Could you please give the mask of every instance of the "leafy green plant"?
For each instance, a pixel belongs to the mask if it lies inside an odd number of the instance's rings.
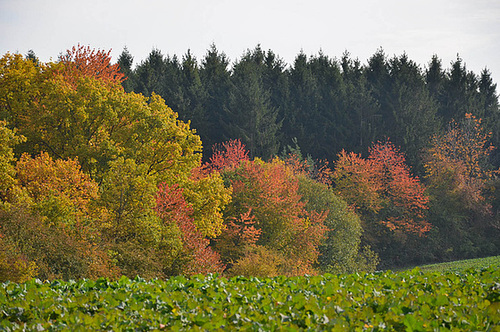
[[[490,267],[458,273],[447,272],[441,273],[422,272],[418,269],[395,273],[390,271],[362,274],[326,275],[303,277],[248,278],[239,276],[228,279],[214,275],[179,276],[164,280],[129,279],[125,277],[112,282],[107,279],[45,282],[33,280],[20,284],[8,282],[0,285],[0,330],[79,330],[163,330],[309,330],[410,331],[447,330],[460,331],[481,330],[496,331],[500,326],[500,268]]]

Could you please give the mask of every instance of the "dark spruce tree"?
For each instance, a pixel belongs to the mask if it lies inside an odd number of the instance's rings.
[[[208,140],[208,133],[207,118],[205,112],[205,106],[207,98],[207,94],[200,77],[200,72],[196,58],[192,56],[191,52],[189,51],[183,56],[180,75],[180,85],[178,93],[177,104],[177,108],[175,109],[178,113],[181,120],[191,122],[191,127],[196,130],[202,139],[202,143]]]
[[[380,121],[380,114],[379,105],[368,89],[366,77],[363,72],[363,68],[359,60],[352,60],[349,53],[345,52],[342,57],[341,61],[342,75],[345,88],[345,97],[343,101],[343,110],[347,113],[350,129],[351,130],[345,150],[367,155],[369,146],[375,141],[375,135],[377,127]]]
[[[468,72],[465,64],[461,58],[457,56],[457,60],[451,64],[451,70],[446,73],[446,78],[444,83],[443,96],[439,110],[439,114],[442,118],[445,125],[449,123],[453,119],[458,121],[464,117],[466,113],[470,113],[476,114],[478,107],[477,100],[478,86],[478,81],[476,75],[472,72]]]
[[[317,115],[313,122],[315,137],[316,150],[315,154],[319,158],[333,160],[339,151],[348,145],[351,140],[352,130],[353,123],[348,113],[342,108],[345,97],[345,89],[342,77],[339,63],[320,52],[317,56],[313,56],[310,60],[310,65],[317,82],[319,95]]]
[[[293,66],[289,71],[290,102],[289,107],[284,119],[284,136],[289,139],[295,138],[297,143],[305,154],[310,154],[317,159],[318,157],[315,153],[315,142],[312,131],[314,118],[318,107],[319,93],[317,83],[310,66],[306,55],[301,51],[295,59]]]
[[[133,57],[128,50],[127,47],[125,47],[119,57],[117,63],[119,64],[120,70],[125,76],[126,79],[122,82],[122,86],[123,86],[126,92],[130,92],[135,91],[135,77],[134,72],[132,69],[133,61]]]
[[[148,56],[146,60],[140,63],[137,67],[135,71],[137,82],[135,92],[141,93],[149,97],[153,92],[161,96],[172,109],[177,110],[181,96],[181,65],[175,55],[172,57],[169,56],[165,57],[158,49],[153,49]]]
[[[486,68],[480,73],[479,86],[479,90],[478,113],[482,119],[484,119],[485,128],[492,133],[491,144],[497,148],[491,153],[491,162],[494,166],[496,168],[500,167],[500,111],[498,99],[498,95],[496,90],[497,84],[493,83],[491,73]]]
[[[438,114],[442,114],[441,105],[443,105],[444,92],[444,88],[446,77],[446,73],[442,67],[442,63],[437,55],[433,55],[431,60],[428,64],[428,66],[425,72],[425,79],[426,85],[430,95],[436,102],[438,106]]]
[[[230,81],[231,74],[229,70],[229,60],[225,54],[217,50],[216,46],[212,43],[205,56],[202,60],[199,74],[201,82],[206,94],[206,98],[204,103],[205,125],[205,138],[203,142],[206,154],[211,154],[210,147],[217,143],[221,143],[231,137],[223,124],[228,122],[225,115],[225,110],[229,101]]]
[[[400,147],[405,154],[407,161],[419,175],[423,175],[423,166],[421,162],[421,153],[422,149],[428,146],[430,137],[440,129],[439,123],[437,120],[437,105],[434,100],[430,95],[426,86],[423,72],[415,62],[410,60],[406,54],[399,56],[395,56],[389,62],[390,84],[389,96],[387,100],[386,106],[392,118],[391,124],[392,130],[388,127],[385,128],[393,143]]]
[[[227,117],[226,128],[231,138],[240,138],[247,147],[251,157],[260,157],[264,159],[270,159],[278,153],[279,147],[278,135],[282,123],[277,119],[278,113],[276,108],[272,107],[270,97],[270,91],[265,88],[263,82],[263,70],[264,66],[260,48],[258,47],[253,51],[249,51],[234,65],[228,106],[225,108]]]
[[[35,53],[31,48],[27,53],[25,57],[25,58],[30,60],[34,62],[37,66],[39,64],[39,60]]]

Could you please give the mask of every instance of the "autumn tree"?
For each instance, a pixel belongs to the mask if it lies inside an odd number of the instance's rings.
[[[229,193],[218,173],[201,172],[201,140],[189,124],[179,120],[177,115],[156,93],[147,98],[138,94],[125,92],[116,73],[117,68],[109,65],[109,53],[78,48],[70,52],[57,63],[36,64],[17,55],[6,54],[0,61],[0,119],[7,119],[9,131],[18,128],[18,133],[26,137],[26,142],[17,145],[15,152],[19,155],[25,152],[34,155],[42,154],[55,160],[78,160],[82,171],[100,185],[100,196],[95,201],[94,211],[102,211],[101,225],[105,240],[113,245],[110,250],[127,275],[141,274],[152,277],[164,275],[162,264],[158,257],[170,255],[167,249],[163,250],[166,234],[172,237],[169,246],[173,253],[179,237],[175,230],[164,226],[155,211],[155,197],[158,184],[179,185],[188,204],[193,210],[192,218],[196,227],[204,236],[213,237],[221,233],[223,227],[221,210],[229,199]]]
[[[379,142],[370,148],[368,158],[363,158],[358,154],[342,151],[335,166],[333,177],[336,192],[355,208],[361,219],[364,232],[363,235],[364,243],[371,246],[389,266],[393,264],[401,264],[399,257],[403,257],[405,241],[412,237],[422,237],[430,230],[431,226],[427,220],[428,200],[425,189],[417,177],[412,176],[403,156],[390,141],[383,143]]]
[[[223,153],[219,151],[212,159],[216,164],[213,168],[220,169],[225,182],[232,187],[232,199],[224,211],[224,217],[226,228],[217,239],[215,246],[225,263],[229,263],[234,269],[231,273],[251,274],[261,257],[274,257],[273,261],[277,264],[267,266],[264,270],[269,271],[277,270],[280,274],[295,275],[314,272],[313,265],[317,262],[319,246],[326,230],[323,224],[324,213],[306,210],[299,193],[298,180],[284,162],[277,159],[267,163],[259,159],[248,160],[246,152],[242,152],[240,143],[230,142],[225,145],[228,149]]]
[[[15,159],[13,151],[15,145],[23,141],[24,138],[19,136],[12,130],[6,127],[6,121],[0,121],[0,210],[2,205],[8,201],[11,194],[11,190],[16,182],[16,174],[14,165]]]
[[[427,177],[431,179],[435,179],[440,177],[447,172],[453,172],[457,181],[457,189],[463,192],[468,202],[468,206],[473,207],[481,203],[484,199],[482,192],[486,182],[490,179],[495,172],[489,164],[488,158],[494,147],[488,143],[491,133],[487,133],[483,128],[481,119],[477,119],[468,112],[463,120],[460,124],[453,120],[451,121],[447,131],[442,135],[435,135],[432,139],[432,146],[427,150],[426,157],[427,161],[426,165]]]
[[[34,158],[26,154],[22,155],[16,166],[17,176],[19,183],[36,202],[52,195],[57,195],[62,200],[64,205],[84,215],[89,214],[89,205],[91,201],[96,199],[98,195],[98,188],[97,183],[91,180],[90,176],[82,172],[77,159],[71,160],[54,160],[46,153],[42,153]]]
[[[462,121],[451,121],[446,131],[440,135],[435,135],[432,139],[432,145],[425,153],[425,160],[426,174],[431,200],[431,216],[436,228],[433,240],[434,255],[439,259],[455,259],[475,256],[479,254],[489,254],[495,252],[500,244],[498,242],[498,219],[492,211],[492,197],[490,188],[494,188],[495,182],[494,178],[497,173],[489,162],[489,156],[494,149],[489,143],[490,133],[485,131],[481,120],[468,113]]]
[[[336,164],[333,176],[336,189],[348,202],[363,213],[371,213],[384,217],[378,220],[392,230],[401,230],[405,232],[411,232],[422,235],[429,231],[429,225],[425,220],[428,199],[424,194],[424,188],[416,177],[412,176],[403,155],[388,141],[384,143],[378,143],[370,148],[369,157],[365,159],[356,154],[343,151],[339,154],[339,159]]]
[[[180,230],[183,248],[175,258],[175,262],[178,266],[179,272],[188,275],[201,273],[205,274],[210,273],[222,273],[225,267],[221,262],[219,254],[215,252],[209,247],[210,241],[196,227],[192,216],[193,210],[186,201],[182,193],[183,189],[176,185],[170,186],[166,184],[162,184],[159,188],[156,203],[156,210],[163,223],[176,227]]]
[[[65,54],[62,54],[59,58],[59,62],[65,65],[60,70],[66,81],[75,84],[75,81],[83,77],[88,77],[95,78],[101,81],[112,83],[120,83],[125,80],[125,76],[120,70],[119,64],[111,64],[111,50],[107,52],[103,50],[97,50],[93,49],[89,46],[86,47],[82,45],[78,44],[78,46],[73,46],[71,50],[67,50]]]
[[[223,143],[214,146],[212,155],[206,165],[207,168],[213,171],[216,170],[216,171],[231,170],[239,167],[240,163],[245,161],[249,161],[250,159],[248,155],[248,152],[245,147],[240,140],[230,140]]]
[[[92,205],[98,197],[98,186],[88,175],[82,172],[77,160],[53,160],[46,152],[34,157],[24,154],[16,165],[16,184],[19,195],[12,200],[10,208],[0,214],[0,224],[7,246],[12,248],[11,252],[25,257],[26,269],[30,268],[32,261],[36,266],[36,275],[42,279],[63,278],[96,278],[100,276],[116,276],[118,271],[100,238],[100,222],[104,219],[99,209],[94,209]]]

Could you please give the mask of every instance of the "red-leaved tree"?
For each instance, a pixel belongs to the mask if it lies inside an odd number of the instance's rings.
[[[197,274],[218,273],[222,273],[225,268],[220,259],[219,254],[214,251],[209,246],[209,240],[204,237],[200,231],[196,229],[192,216],[193,210],[184,199],[183,190],[176,185],[161,184],[157,193],[157,201],[156,210],[161,219],[166,223],[176,223],[180,231],[183,244],[182,254],[187,254],[188,258],[187,262],[182,267],[182,272],[188,275]]]
[[[213,153],[206,166],[210,171],[220,171],[224,170],[237,168],[240,164],[240,162],[250,160],[249,157],[248,152],[245,147],[240,140],[230,140],[221,144],[217,144],[213,149]]]
[[[376,143],[369,151],[369,156],[366,160],[357,154],[341,151],[333,175],[336,190],[362,215],[365,223],[370,222],[382,223],[390,229],[422,235],[430,229],[430,225],[426,220],[426,215],[428,199],[418,178],[411,175],[409,168],[406,164],[404,156],[390,141]]]
[[[280,274],[291,275],[314,273],[313,266],[319,256],[318,247],[324,238],[326,229],[323,223],[326,214],[307,211],[299,193],[298,181],[293,170],[282,161],[276,159],[270,162],[265,162],[259,159],[249,160],[247,152],[239,141],[224,143],[211,160],[213,162],[212,169],[220,171],[224,179],[232,188],[232,201],[226,208],[224,214],[226,229],[217,240],[216,247],[226,263],[234,263],[238,273],[253,273],[256,264],[273,264],[266,271],[273,270]],[[258,257],[273,257],[273,263],[259,261]]]

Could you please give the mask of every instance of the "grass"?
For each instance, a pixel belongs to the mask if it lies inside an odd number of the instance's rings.
[[[500,256],[491,256],[491,257],[472,259],[441,263],[436,264],[422,265],[417,267],[422,271],[427,272],[462,272],[472,268],[477,269],[481,269],[486,268],[491,266],[496,267],[500,269]]]

